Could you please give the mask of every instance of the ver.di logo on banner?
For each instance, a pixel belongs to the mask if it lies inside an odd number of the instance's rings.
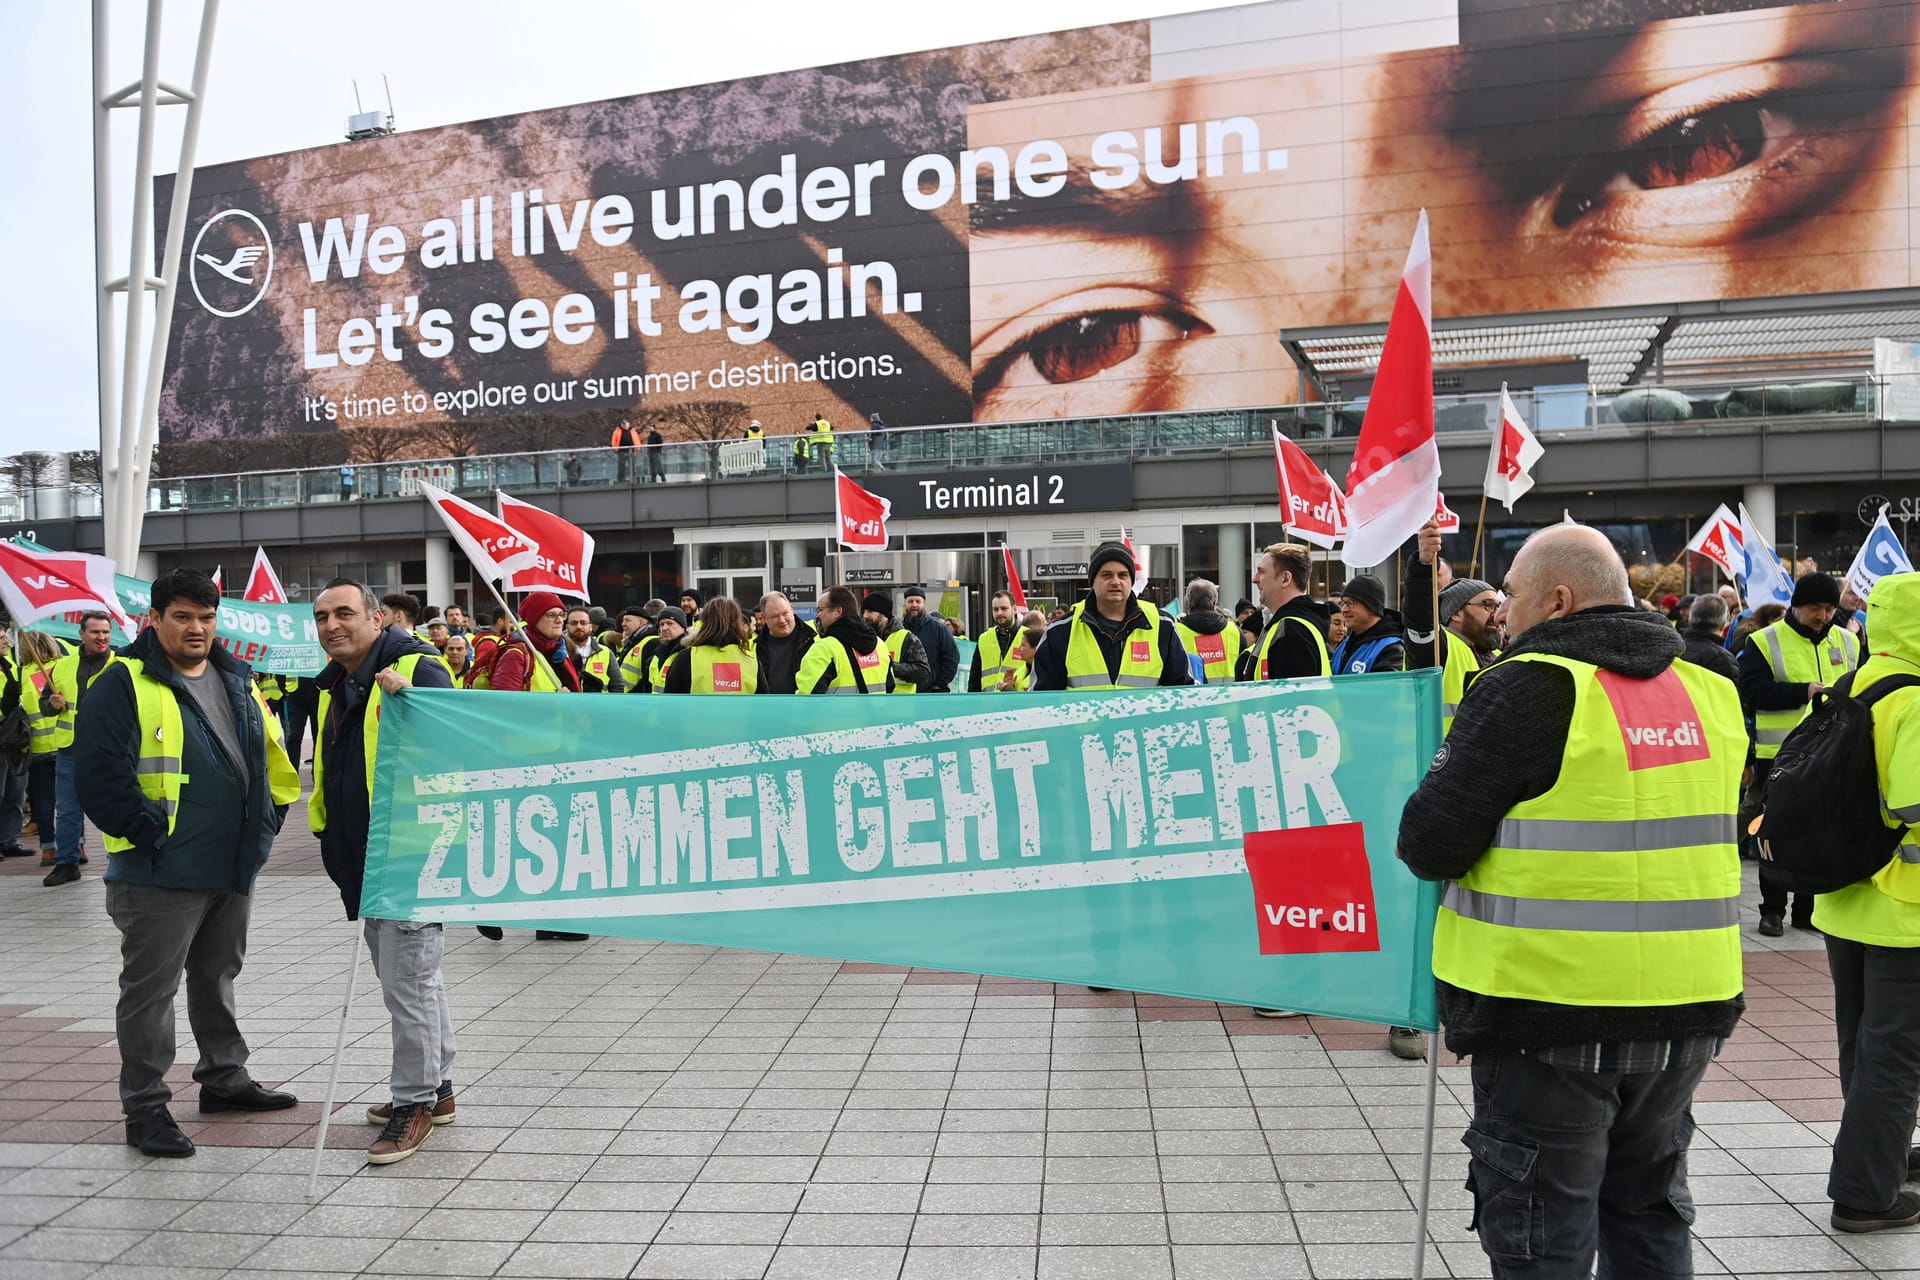
[[[209,218],[195,238],[189,255],[188,274],[195,296],[206,311],[224,318],[234,318],[250,312],[266,294],[273,272],[274,259],[271,241],[263,222],[253,213],[239,209],[226,209]]]

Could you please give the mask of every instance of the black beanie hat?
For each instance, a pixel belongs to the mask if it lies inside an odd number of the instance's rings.
[[[1804,575],[1795,582],[1791,600],[1791,608],[1807,605],[1829,605],[1838,607],[1841,595],[1838,583],[1832,576],[1816,572]]]
[[[874,612],[882,615],[890,620],[893,615],[894,607],[891,597],[886,592],[868,592],[861,601],[861,612]]]
[[[1366,607],[1375,614],[1384,616],[1386,609],[1386,597],[1384,583],[1377,577],[1370,574],[1361,574],[1349,579],[1341,594]]]
[[[1120,542],[1109,541],[1101,544],[1094,551],[1089,561],[1087,575],[1090,581],[1096,576],[1103,565],[1110,562],[1121,563],[1126,569],[1130,579],[1134,577],[1135,562],[1132,550]]]

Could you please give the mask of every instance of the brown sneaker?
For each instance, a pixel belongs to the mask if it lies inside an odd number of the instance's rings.
[[[443,1081],[438,1089],[436,1099],[429,1111],[432,1124],[436,1126],[452,1123],[455,1118],[456,1106],[450,1081]],[[380,1125],[388,1124],[395,1108],[390,1101],[369,1108],[366,1114],[368,1123]]]
[[[404,1104],[394,1108],[393,1113],[381,1135],[368,1150],[367,1159],[369,1164],[390,1164],[407,1158],[413,1154],[430,1134],[433,1128],[428,1107],[424,1104]]]
[[[40,864],[43,867],[51,867],[55,865],[56,861],[56,851],[52,849],[42,849]]]

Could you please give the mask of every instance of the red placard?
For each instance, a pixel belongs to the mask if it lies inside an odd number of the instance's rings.
[[[1253,832],[1244,836],[1244,853],[1252,883],[1260,953],[1287,954],[1380,951],[1373,887],[1362,824],[1352,822],[1327,826]]]

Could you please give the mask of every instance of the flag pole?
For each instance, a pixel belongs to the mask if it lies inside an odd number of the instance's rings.
[[[1477,576],[1478,559],[1481,551],[1484,522],[1489,496],[1483,491],[1480,503],[1475,536],[1472,549],[1468,577],[1473,578]]]

